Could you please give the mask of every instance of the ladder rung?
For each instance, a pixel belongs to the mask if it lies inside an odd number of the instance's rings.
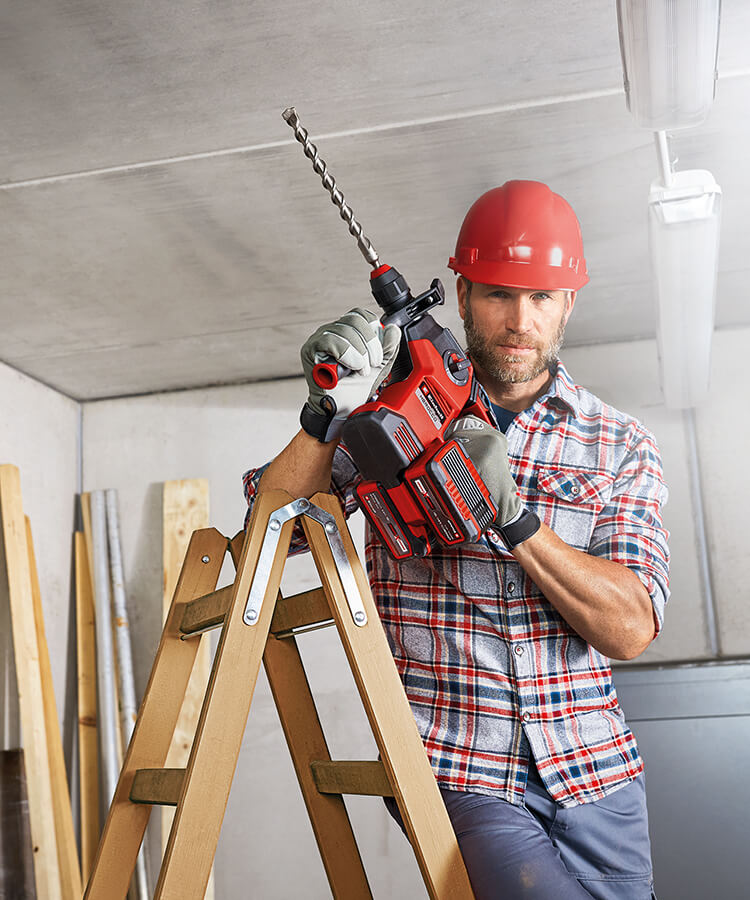
[[[340,794],[386,796],[395,796],[382,762],[378,761],[326,761],[318,760],[311,762],[312,775],[319,793],[328,794]]]
[[[278,636],[292,632],[296,629],[328,622],[333,623],[329,606],[324,591],[321,587],[284,598],[280,596],[277,601],[270,629],[271,633]]]
[[[180,627],[181,633],[186,636],[192,636],[222,625],[232,597],[233,584],[230,585],[186,603]]]
[[[274,634],[291,633],[296,629],[333,622],[327,600],[322,588],[318,588],[285,598],[278,598],[270,630]],[[182,635],[189,637],[223,625],[226,613],[231,601],[233,585],[229,585],[216,591],[189,602],[185,606],[180,628]]]
[[[185,768],[155,768],[153,769],[140,769],[136,770],[129,796],[131,802],[142,804],[177,805],[185,773]]]

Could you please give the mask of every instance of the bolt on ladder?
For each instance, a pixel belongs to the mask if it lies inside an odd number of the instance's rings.
[[[154,895],[155,900],[203,900],[261,661],[265,667],[333,896],[353,900],[372,896],[342,794],[365,794],[395,797],[430,897],[436,900],[471,900],[473,895],[459,848],[400,680],[364,573],[336,497],[326,493],[295,500],[283,491],[260,492],[247,533],[229,541],[213,528],[196,531],[191,539],[86,890],[85,900],[124,899],[153,804],[177,807]],[[334,620],[383,761],[332,761],[293,634]],[[223,625],[187,768],[167,769],[164,764],[202,633]],[[294,525],[300,519],[323,587],[285,598],[278,592]],[[234,584],[215,590],[227,548],[238,568]]]

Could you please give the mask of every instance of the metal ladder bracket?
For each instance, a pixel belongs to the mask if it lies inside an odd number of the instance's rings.
[[[300,498],[274,512],[268,522],[262,544],[260,554],[243,613],[243,622],[249,626],[255,626],[259,620],[266,587],[279,543],[282,526],[292,519],[304,515],[322,525],[345,595],[348,607],[355,625],[360,627],[367,624],[367,617],[361,595],[336,522],[332,515],[304,498]]]

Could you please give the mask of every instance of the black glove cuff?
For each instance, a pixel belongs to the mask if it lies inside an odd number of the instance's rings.
[[[539,529],[541,525],[540,519],[535,513],[525,507],[520,516],[512,522],[503,527],[497,527],[497,530],[507,547],[512,550],[515,547],[535,534]]]
[[[331,408],[328,414],[319,413],[308,401],[304,404],[300,416],[300,424],[304,431],[317,439],[320,443],[326,443],[339,436],[340,428],[331,428],[335,416],[336,408],[335,402],[327,398]]]
[[[324,415],[318,412],[311,406],[309,402],[305,402],[300,415],[300,423],[303,430],[321,442],[324,442],[328,427],[334,414]]]

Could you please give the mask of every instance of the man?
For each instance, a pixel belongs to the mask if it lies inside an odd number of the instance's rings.
[[[666,497],[658,451],[651,435],[637,422],[575,385],[557,356],[578,290],[588,281],[578,220],[566,201],[539,182],[510,181],[480,197],[466,215],[450,265],[457,274],[458,305],[474,370],[490,399],[503,434],[475,421],[459,420],[454,430],[498,501],[498,520],[478,543],[439,548],[426,558],[394,562],[368,528],[367,557],[369,576],[384,627],[479,900],[487,898],[647,900],[653,895],[642,761],[614,694],[609,659],[634,659],[650,644],[661,626],[667,595],[668,551],[660,513]],[[301,351],[311,395],[301,417],[304,428],[269,466],[245,474],[246,494],[251,503],[260,482],[264,488],[282,487],[297,497],[333,489],[349,513],[356,508],[352,491],[359,473],[337,437],[347,413],[366,400],[389,369],[400,337],[390,329],[380,329],[372,312],[357,309],[313,334]],[[313,363],[330,354],[354,370],[335,397],[337,414],[310,377]]]

